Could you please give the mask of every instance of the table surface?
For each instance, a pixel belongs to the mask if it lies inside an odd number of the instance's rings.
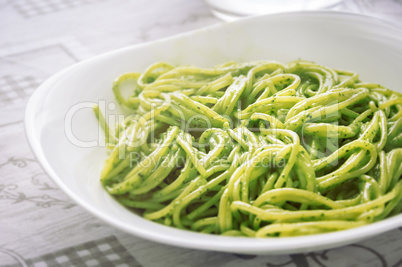
[[[205,266],[396,266],[402,266],[402,228],[348,246],[305,254],[265,256],[242,255],[185,249],[159,244],[129,235],[106,224],[95,218],[67,197],[42,170],[29,148],[25,135],[23,122],[25,107],[30,96],[39,84],[58,71],[77,62],[118,48],[147,42],[215,24],[222,22],[214,17],[205,3],[200,0],[113,0],[0,0],[0,221],[0,266]],[[369,14],[402,26],[402,0],[346,0],[330,8],[334,10]]]

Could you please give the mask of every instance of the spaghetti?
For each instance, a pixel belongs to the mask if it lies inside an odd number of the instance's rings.
[[[111,128],[97,106],[93,109],[105,133],[110,154],[101,173],[101,181],[106,190],[124,205],[133,209],[147,219],[170,226],[204,233],[253,237],[305,235],[340,230],[365,225],[399,213],[402,209],[402,95],[377,84],[361,82],[357,73],[329,68],[305,61],[296,61],[285,64],[267,61],[240,63],[230,62],[208,69],[189,66],[176,67],[164,62],[153,64],[143,73],[127,73],[117,78],[113,85],[113,91],[119,104],[129,111],[131,115]],[[124,98],[123,91],[130,90],[130,96]]]

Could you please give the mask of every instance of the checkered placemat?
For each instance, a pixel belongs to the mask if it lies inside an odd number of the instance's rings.
[[[112,236],[84,243],[77,246],[71,247],[47,254],[31,259],[25,260],[19,257],[19,264],[4,265],[4,267],[30,266],[35,267],[59,267],[82,266],[100,266],[131,267],[138,267],[143,266],[136,261],[136,260],[120,243],[117,238]]]
[[[21,0],[17,1],[12,1],[15,8],[23,17],[28,18],[47,14],[57,12],[87,4],[102,1],[100,0]]]
[[[11,76],[8,75],[0,77],[0,106],[5,104],[12,103],[20,99],[25,99],[29,97],[40,83],[41,82],[34,77],[28,76],[23,76],[13,75]]]

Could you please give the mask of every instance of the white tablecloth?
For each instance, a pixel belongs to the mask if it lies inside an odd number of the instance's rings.
[[[210,266],[402,266],[402,228],[375,237],[356,244],[329,250],[303,254],[274,256],[250,256],[185,249],[159,244],[129,235],[106,224],[95,218],[67,197],[42,170],[33,155],[26,141],[23,122],[25,106],[29,97],[42,81],[58,71],[78,61],[118,48],[150,41],[222,22],[211,15],[209,8],[200,0],[50,0],[0,0],[0,234],[0,266]],[[379,17],[402,26],[402,1],[394,0],[350,0],[341,3],[331,9],[366,14]]]

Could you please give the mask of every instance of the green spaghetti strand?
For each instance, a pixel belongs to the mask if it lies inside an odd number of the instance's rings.
[[[149,220],[170,226],[202,233],[256,238],[307,235],[342,230],[361,226],[402,213],[402,95],[375,83],[362,82],[357,73],[325,67],[312,62],[298,60],[285,64],[273,61],[261,61],[242,63],[228,62],[209,68],[190,66],[175,66],[165,62],[158,62],[148,67],[143,73],[133,72],[121,75],[114,82],[112,88],[116,100],[130,115],[115,125],[108,123],[99,106],[94,106],[94,112],[105,135],[109,155],[101,172],[101,184],[119,202]]]

